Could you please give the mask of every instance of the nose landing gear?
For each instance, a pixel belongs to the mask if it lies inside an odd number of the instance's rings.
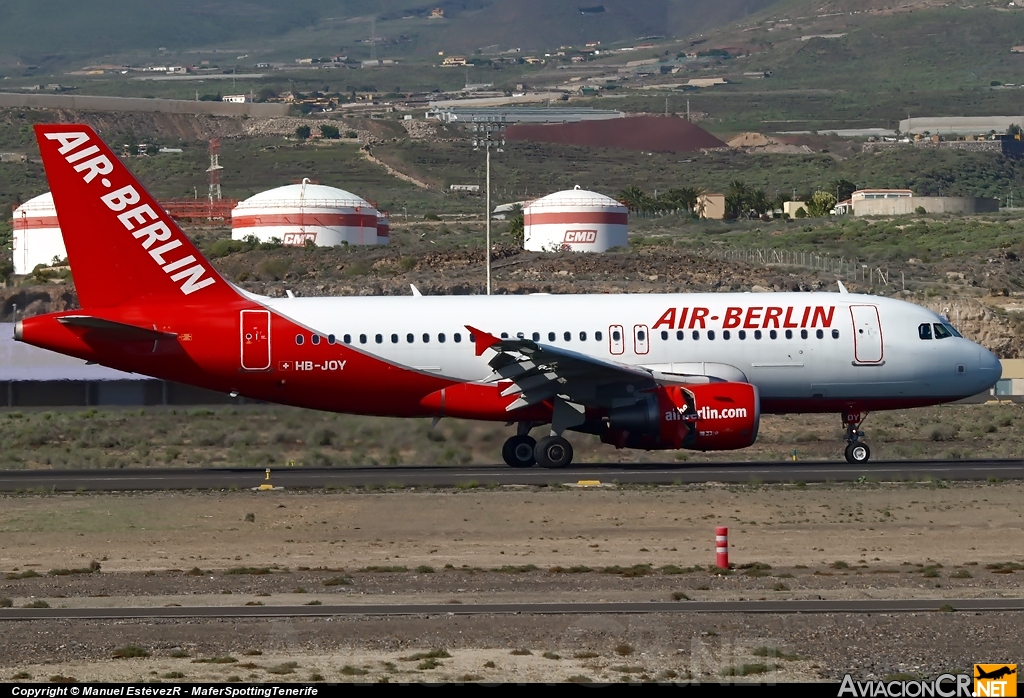
[[[843,414],[843,420],[846,427],[845,439],[847,443],[845,451],[845,459],[852,464],[864,464],[870,459],[870,448],[862,440],[864,436],[860,428],[861,423],[866,417],[868,413],[854,412],[848,411]]]

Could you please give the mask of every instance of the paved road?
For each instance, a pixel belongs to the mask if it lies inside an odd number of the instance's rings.
[[[956,611],[977,612],[1024,611],[1024,598],[1008,599],[993,599],[857,600],[721,601],[704,602],[700,601],[621,603],[426,604],[232,607],[178,607],[50,609],[0,609],[0,621],[54,619],[216,618],[240,618],[358,616],[540,614],[560,615],[579,614],[712,613],[877,613],[940,612],[946,604]]]
[[[605,483],[642,484],[682,484],[712,482],[749,483],[845,482],[864,478],[869,481],[919,481],[927,479],[955,480],[1024,479],[1024,460],[967,460],[963,461],[879,461],[856,467],[838,462],[758,463],[725,463],[698,466],[674,464],[580,464],[562,470],[514,469],[504,466],[439,467],[283,468],[272,470],[272,485],[294,489],[303,488],[417,486],[451,487],[473,483],[481,485],[550,485],[595,480]],[[232,469],[160,469],[0,471],[0,491],[12,492],[43,489],[47,491],[96,491],[241,489],[258,486],[266,481],[264,469],[236,468]]]

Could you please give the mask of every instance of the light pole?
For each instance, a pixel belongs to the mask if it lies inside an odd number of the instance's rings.
[[[472,124],[474,150],[479,150],[482,146],[486,152],[485,214],[486,228],[485,254],[486,262],[486,294],[491,296],[491,217],[490,194],[490,146],[496,146],[497,152],[503,152],[505,123],[503,116],[501,122],[493,122],[489,121]]]

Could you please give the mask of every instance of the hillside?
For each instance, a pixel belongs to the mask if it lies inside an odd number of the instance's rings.
[[[446,0],[428,3],[421,0],[333,0],[298,0],[285,4],[267,0],[196,1],[184,0],[173,3],[147,3],[144,9],[130,0],[104,0],[92,3],[56,2],[40,3],[29,0],[13,0],[3,3],[4,22],[0,23],[0,64],[15,69],[35,65],[42,71],[65,68],[76,63],[163,59],[187,62],[187,52],[221,50],[232,63],[240,54],[245,64],[274,59],[290,60],[300,56],[328,56],[343,52],[355,58],[370,58],[372,36],[377,39],[376,56],[436,56],[438,51],[470,53],[478,49],[491,53],[518,47],[525,50],[556,49],[559,45],[594,41],[609,42],[630,41],[647,36],[686,36],[727,24],[773,4],[776,0],[605,0],[599,2],[532,0]],[[430,18],[433,8],[441,8],[443,18]]]

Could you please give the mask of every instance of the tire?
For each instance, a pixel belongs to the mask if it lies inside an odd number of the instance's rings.
[[[848,445],[845,450],[845,456],[847,461],[852,464],[862,464],[868,462],[870,458],[870,449],[866,444],[859,442],[853,442]]]
[[[564,438],[557,436],[550,436],[542,439],[538,442],[534,450],[536,461],[541,467],[558,469],[567,467],[571,463],[573,456],[573,450],[571,444]]]
[[[514,468],[521,468],[532,467],[536,462],[535,454],[536,440],[527,435],[518,435],[509,438],[505,442],[502,449],[502,456],[507,465]]]

